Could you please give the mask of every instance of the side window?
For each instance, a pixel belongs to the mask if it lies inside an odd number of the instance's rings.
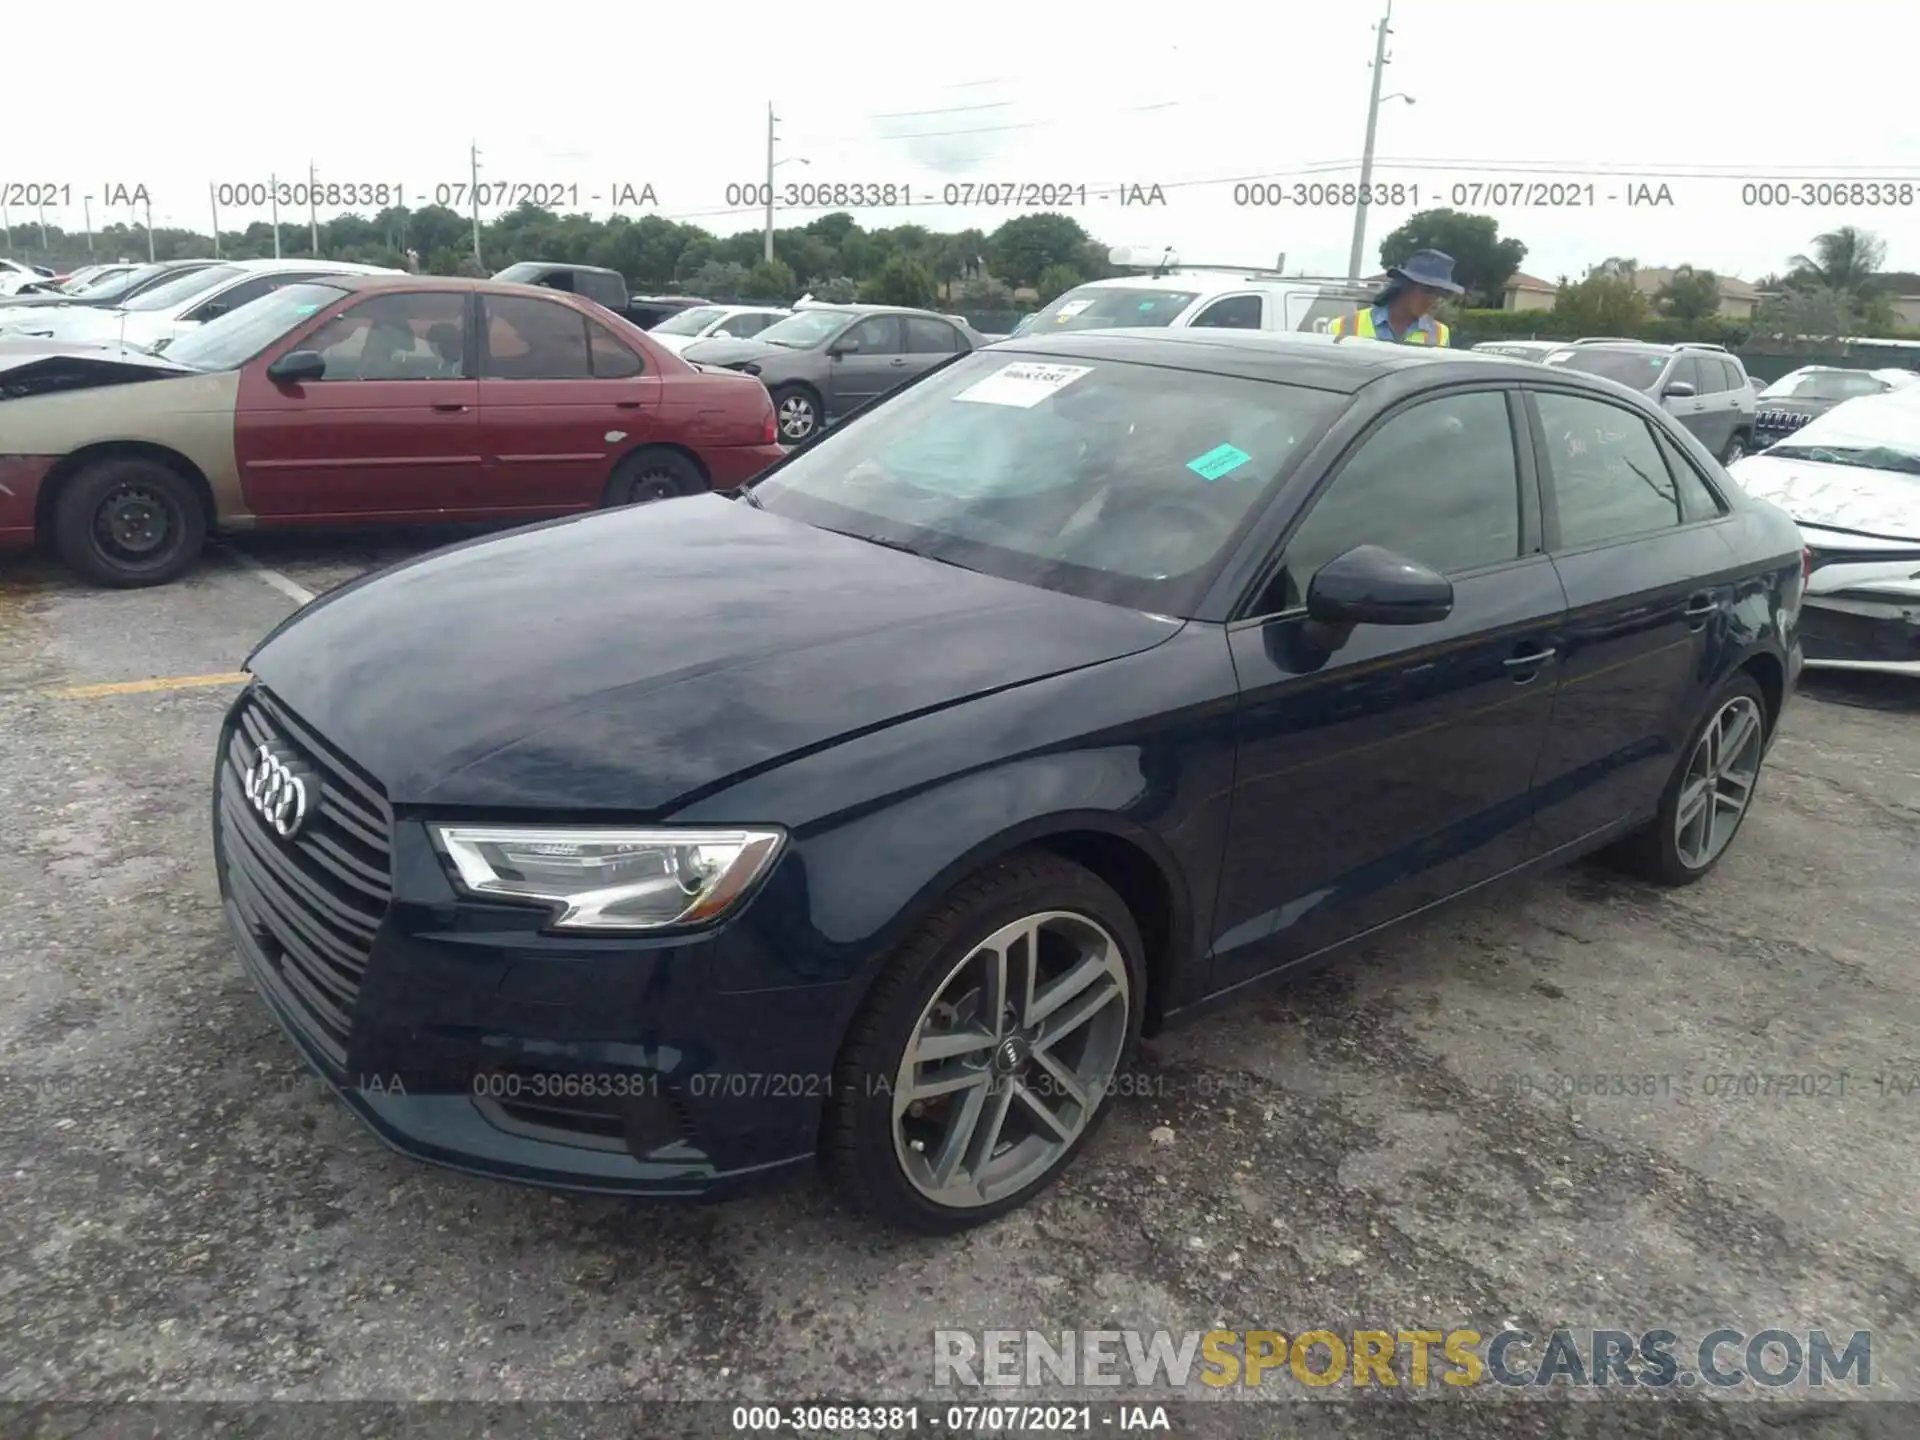
[[[1257,330],[1262,328],[1263,303],[1260,295],[1237,295],[1217,300],[1200,312],[1191,323],[1192,327],[1235,328]]]
[[[1677,486],[1644,418],[1604,401],[1540,391],[1536,399],[1550,465],[1559,518],[1560,547],[1570,549],[1622,539],[1679,524],[1683,519]]]
[[[1730,388],[1726,380],[1724,367],[1715,356],[1695,356],[1695,363],[1701,376],[1700,394],[1720,394]]]
[[[1359,309],[1363,301],[1321,294],[1289,294],[1287,302],[1291,330],[1326,334],[1334,320]]]
[[[959,332],[944,321],[914,316],[905,317],[907,351],[914,354],[952,354],[959,348]]]
[[[1677,482],[1684,516],[1689,521],[1714,518],[1725,513],[1723,507],[1677,444],[1668,436],[1656,429],[1655,435],[1670,472]]]
[[[228,313],[285,285],[300,280],[320,278],[315,275],[259,275],[234,285],[189,311],[184,318],[191,321],[204,322]]]
[[[482,300],[487,321],[482,376],[493,379],[538,380],[584,379],[593,376],[585,317],[568,306],[525,297],[487,295]]]
[[[591,371],[594,378],[628,378],[643,373],[645,367],[641,357],[603,326],[589,322],[588,328]]]
[[[893,315],[871,316],[859,323],[846,333],[844,340],[854,342],[861,356],[904,354],[899,316]]]
[[[1696,394],[1703,394],[1705,383],[1696,360],[1692,355],[1683,354],[1676,357],[1670,365],[1661,384],[1661,392],[1675,383],[1685,383],[1693,386]]]
[[[755,336],[768,322],[764,315],[752,312],[744,312],[724,318],[718,328],[725,331],[730,337],[743,339]]]
[[[467,328],[467,295],[459,292],[382,293],[346,311],[309,336],[300,348],[317,351],[327,363],[320,383],[345,380],[402,380],[458,378],[463,374]]]
[[[1737,393],[1747,388],[1747,382],[1737,363],[1723,358],[1718,362],[1725,378],[1727,390]]]
[[[1282,609],[1302,605],[1313,574],[1328,561],[1362,543],[1382,546],[1449,574],[1519,557],[1520,549],[1520,495],[1514,436],[1504,392],[1485,390],[1424,401],[1396,414],[1364,441],[1318,499],[1285,550]]]

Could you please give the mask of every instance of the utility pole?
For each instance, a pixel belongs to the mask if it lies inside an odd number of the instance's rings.
[[[42,243],[43,252],[50,252],[51,248],[44,213],[44,201],[38,205],[38,220]]]
[[[217,202],[217,194],[215,185],[210,180],[209,185],[209,198],[212,216],[212,230],[213,252],[214,258],[218,259],[221,255],[220,246],[219,214]]]
[[[775,162],[774,158],[776,117],[770,101],[767,110],[767,147],[766,194],[763,259],[770,263],[774,257],[773,229],[774,225],[774,208],[773,199]]]
[[[90,255],[94,253],[94,239],[91,226],[91,213],[90,209],[91,195],[83,196],[83,210],[85,221],[87,248]]]
[[[269,187],[273,232],[274,256],[277,260],[283,257],[277,201],[277,175],[270,175]]]
[[[10,255],[12,250],[10,214],[5,204],[0,204],[0,243],[4,243],[4,253]]]
[[[150,198],[144,202],[145,226],[147,236],[149,253],[149,263],[155,263],[155,243],[152,220]]]
[[[482,258],[481,233],[478,196],[479,156],[476,139],[470,146],[470,197],[474,262],[478,271],[484,272],[484,262]]]
[[[317,219],[315,199],[317,172],[315,165],[310,160],[309,173],[309,209],[311,250],[315,258],[320,258],[320,247],[318,238]]]
[[[1348,272],[1348,280],[1359,280],[1365,240],[1369,190],[1374,156],[1378,114],[1380,108],[1383,73],[1388,60],[1387,43],[1390,32],[1391,0],[1387,0],[1386,12],[1377,26],[1376,44],[1361,170]]]

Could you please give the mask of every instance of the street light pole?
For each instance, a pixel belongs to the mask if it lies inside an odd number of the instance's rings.
[[[1386,12],[1376,28],[1376,44],[1364,145],[1348,271],[1349,280],[1359,280],[1364,248],[1368,203],[1368,192],[1371,179],[1384,67],[1388,63],[1386,49],[1390,30],[1391,0],[1388,0]]]
[[[87,249],[90,255],[94,253],[94,239],[91,224],[91,213],[90,209],[91,195],[83,196],[83,211],[85,218]]]
[[[765,210],[763,258],[767,263],[774,259],[773,226],[774,209],[773,197],[775,161],[774,157],[776,116],[770,101],[767,110],[766,201]]]

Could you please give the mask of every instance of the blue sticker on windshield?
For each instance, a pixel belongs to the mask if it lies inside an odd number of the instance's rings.
[[[1207,481],[1219,479],[1248,462],[1252,457],[1232,444],[1223,444],[1189,462],[1187,467]]]
[[[1150,311],[1155,308],[1158,302],[1152,298],[1139,303],[1138,310],[1142,312]]]
[[[321,307],[317,304],[304,304],[296,308],[295,314],[299,317],[305,317],[317,312]]]

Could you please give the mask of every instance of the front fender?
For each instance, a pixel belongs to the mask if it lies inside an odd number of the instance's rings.
[[[844,984],[849,1017],[895,947],[961,879],[1022,845],[1074,835],[1126,843],[1153,865],[1166,889],[1169,924],[1159,990],[1169,996],[1204,989],[1204,956],[1232,792],[1234,679],[1223,635],[1217,627],[1189,625],[1158,647],[1014,688],[866,734],[761,775],[674,814],[674,824],[782,823],[793,837],[768,886],[769,907],[754,905],[741,921],[760,931],[759,943],[734,949],[713,982],[727,991],[809,984]]]

